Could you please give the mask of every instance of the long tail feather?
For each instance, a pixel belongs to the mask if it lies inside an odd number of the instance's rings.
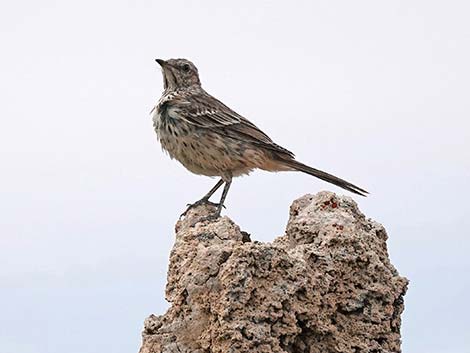
[[[283,158],[282,163],[294,169],[295,170],[303,172],[333,184],[351,192],[365,197],[368,193],[367,191],[349,182],[330,174],[320,170],[313,168],[295,160],[284,160]]]

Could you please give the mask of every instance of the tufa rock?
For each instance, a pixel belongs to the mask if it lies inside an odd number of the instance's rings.
[[[386,245],[387,235],[382,225],[364,217],[352,199],[327,192],[303,196],[292,204],[286,234],[271,243],[251,242],[248,234],[243,232],[227,216],[211,222],[203,219],[215,209],[208,205],[192,209],[176,226],[176,241],[171,252],[166,297],[172,305],[163,316],[152,315],[145,320],[141,353],[221,353],[256,352],[262,353],[389,352],[400,352],[400,316],[404,308],[403,299],[409,281],[400,276],[389,260]]]

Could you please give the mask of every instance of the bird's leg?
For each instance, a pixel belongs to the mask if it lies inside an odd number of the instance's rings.
[[[220,217],[221,212],[223,207],[224,207],[224,202],[229,190],[229,189],[231,185],[232,179],[231,177],[225,181],[225,184],[220,201],[218,205],[217,210],[216,216],[217,218]]]
[[[224,182],[225,181],[221,178],[213,188],[199,201],[208,201],[211,196],[217,191]]]
[[[220,217],[222,209],[224,206],[224,202],[230,187],[232,181],[232,177],[226,178],[225,183],[225,184],[219,204],[217,206],[217,210],[215,213],[209,214],[209,215],[199,219],[198,222],[203,221],[211,221],[216,220]]]
[[[220,179],[217,183],[204,197],[197,201],[191,204],[186,205],[188,206],[184,213],[181,215],[184,216],[191,208],[204,204],[210,204],[214,206],[219,207],[219,205],[211,202],[210,203],[209,199],[220,187],[224,182],[224,180]]]

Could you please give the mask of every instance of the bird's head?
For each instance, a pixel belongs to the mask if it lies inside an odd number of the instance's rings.
[[[187,88],[195,85],[200,87],[200,80],[198,75],[198,71],[193,63],[186,59],[170,59],[168,60],[156,59],[156,62],[162,67],[162,71],[164,82],[164,90],[174,90],[180,88]]]

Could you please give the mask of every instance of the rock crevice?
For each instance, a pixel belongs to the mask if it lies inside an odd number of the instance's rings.
[[[383,226],[365,217],[351,198],[322,191],[316,195],[307,195],[296,200],[290,208],[290,216],[285,234],[270,243],[252,242],[247,234],[226,217],[213,221],[203,220],[214,210],[209,206],[200,206],[189,211],[187,215],[176,224],[176,240],[170,255],[166,298],[172,305],[163,316],[152,315],[145,320],[141,353],[221,353],[254,352],[264,353],[385,352],[400,352],[400,317],[404,308],[403,301],[408,281],[400,276],[389,260],[386,244],[387,234]]]

